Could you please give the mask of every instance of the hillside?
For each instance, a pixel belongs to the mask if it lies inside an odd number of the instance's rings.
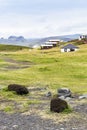
[[[87,45],[85,44],[84,44],[79,46],[80,49],[76,52],[61,53],[59,48],[58,47],[47,50],[31,49],[23,47],[22,49],[13,46],[3,46],[0,47],[0,122],[1,122],[0,126],[0,130],[8,129],[11,130],[17,129],[22,130],[27,130],[32,128],[32,130],[40,129],[47,130],[45,129],[52,130],[50,129],[57,130],[76,130],[74,129],[81,130],[86,130],[87,126],[87,99],[79,99],[79,96],[83,94],[87,94]],[[51,91],[52,92],[52,96],[56,95],[57,93],[58,88],[63,88],[61,87],[65,87],[69,88],[74,96],[73,98],[67,100],[67,101],[69,105],[69,110],[61,113],[54,113],[50,111],[50,101],[52,97],[48,97],[46,96],[47,92]],[[18,95],[14,92],[8,91],[7,87],[8,87],[9,84],[19,84],[24,85],[28,88],[29,92],[29,94],[25,95]]]
[[[8,85],[8,83],[21,83],[23,84],[32,86],[35,85],[45,86],[46,85],[53,89],[58,87],[65,86],[70,88],[74,91],[80,92],[81,91],[86,91],[86,78],[87,76],[85,72],[87,71],[86,64],[87,48],[86,44],[84,45],[80,45],[80,47],[79,51],[75,52],[67,53],[62,53],[60,52],[60,48],[55,48],[48,50],[37,50],[33,49],[33,50],[30,49],[25,47],[11,46],[0,46],[0,60],[1,58],[0,67],[1,72],[0,74],[1,80],[1,84],[4,84]],[[20,62],[31,63],[31,67],[24,69],[18,69],[14,71],[15,70],[10,70],[10,66],[9,69],[5,74],[5,66],[9,66],[13,64],[5,61],[4,58],[11,59],[16,61],[20,63]],[[10,75],[9,76],[9,71],[12,74]],[[13,65],[15,66],[16,64],[14,63]],[[17,65],[20,66],[20,64]],[[3,81],[6,80],[6,82]],[[4,53],[3,51],[4,49]],[[16,74],[16,78],[15,76]],[[28,76],[28,80],[27,78]],[[77,85],[77,89],[76,87]],[[83,86],[85,87],[82,87]]]
[[[0,44],[0,51],[7,51],[5,52],[9,51],[13,52],[11,51],[17,51],[26,49],[29,50],[29,47],[24,46],[12,45],[8,45]]]

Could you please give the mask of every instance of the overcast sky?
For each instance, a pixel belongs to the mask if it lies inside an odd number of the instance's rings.
[[[42,37],[58,35],[72,34],[77,33],[87,33],[87,0],[0,0],[0,37],[7,37],[10,35],[22,35],[27,38]]]

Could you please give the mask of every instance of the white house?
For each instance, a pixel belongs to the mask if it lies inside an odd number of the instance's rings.
[[[83,34],[79,36],[79,40],[86,39],[87,39],[87,34]]]
[[[61,52],[67,52],[76,51],[80,48],[78,47],[77,47],[72,44],[67,44],[67,45],[61,48]]]

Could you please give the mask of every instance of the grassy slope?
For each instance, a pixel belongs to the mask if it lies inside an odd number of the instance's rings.
[[[28,47],[21,46],[13,45],[8,45],[0,44],[0,51],[16,51],[24,49],[28,49]]]
[[[87,45],[81,45],[80,48],[80,50],[76,52],[65,53],[61,53],[59,49],[57,48],[52,49],[48,50],[33,50],[25,49],[14,51],[1,51],[0,54],[0,84],[2,85],[6,85],[6,86],[11,83],[17,83],[24,84],[30,86],[49,86],[50,89],[52,89],[56,90],[56,88],[63,87],[68,87],[73,90],[72,91],[76,92],[83,93],[87,91],[87,50]],[[6,57],[14,59],[18,61],[29,61],[34,63],[34,65],[33,65],[29,68],[14,70],[5,70],[4,67],[5,66],[13,63],[9,63],[4,61],[4,57]]]

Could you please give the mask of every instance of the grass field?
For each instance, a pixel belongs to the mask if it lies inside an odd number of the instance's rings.
[[[47,86],[51,89],[55,89],[61,87],[67,87],[71,89],[75,92],[82,93],[87,91],[87,49],[87,45],[80,45],[80,49],[77,52],[61,53],[59,48],[55,48],[47,50],[38,50],[32,49],[34,50],[23,48],[25,49],[20,50],[20,49],[15,51],[11,51],[11,49],[8,51],[1,51],[0,54],[0,84],[5,86],[11,83],[16,83],[23,84],[29,86]],[[26,64],[26,63],[29,63],[27,67],[22,67],[27,65]],[[13,69],[10,69],[10,65],[11,67]],[[14,60],[13,62],[11,61]]]
[[[53,94],[56,94],[58,88],[65,87],[70,88],[73,93],[77,93],[79,94],[83,93],[87,93],[87,46],[86,44],[84,45],[79,45],[80,49],[76,52],[61,53],[59,48],[55,48],[47,50],[33,49],[25,48],[20,49],[20,47],[15,47],[15,51],[13,46],[8,47],[10,46],[1,45],[0,48],[0,88],[4,88],[0,90],[0,102],[1,100],[0,110],[4,110],[5,112],[14,111],[18,111],[18,110],[22,112],[28,110],[30,105],[35,104],[42,104],[46,103],[43,99],[47,91],[52,91]],[[10,84],[15,84],[21,84],[31,88],[47,88],[47,90],[43,92],[40,91],[34,92],[33,91],[26,96],[19,96],[17,95],[13,92],[8,92],[6,88]],[[47,98],[47,102],[49,102]]]

